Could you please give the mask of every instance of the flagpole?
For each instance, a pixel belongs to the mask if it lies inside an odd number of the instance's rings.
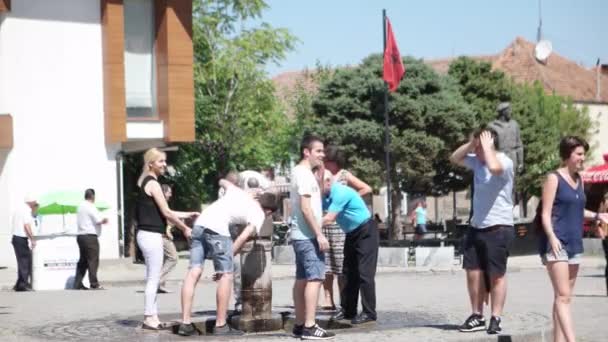
[[[390,163],[390,140],[389,127],[388,104],[388,85],[386,81],[384,83],[384,106],[385,136],[385,155],[386,177],[387,214],[386,224],[389,240],[392,240],[392,226],[393,220],[391,190]],[[384,8],[382,12],[383,32],[383,56],[386,52],[386,11]]]

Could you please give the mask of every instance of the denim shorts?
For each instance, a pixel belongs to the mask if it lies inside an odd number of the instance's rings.
[[[295,254],[296,268],[296,279],[301,280],[301,279],[310,280],[325,280],[325,258],[324,253],[320,251],[318,243],[316,239],[307,239],[305,240],[292,240],[292,242]]]
[[[233,273],[233,256],[232,239],[228,236],[223,236],[201,226],[194,226],[192,233],[192,242],[190,252],[190,268],[197,267],[203,267],[204,259],[212,259],[215,271],[215,272],[222,273]]]
[[[557,258],[549,247],[549,252],[541,256],[541,260],[543,265],[545,265],[549,262],[567,262],[571,265],[577,265],[581,263],[582,253],[575,254],[570,256],[565,249],[561,249],[559,253],[558,251]]]

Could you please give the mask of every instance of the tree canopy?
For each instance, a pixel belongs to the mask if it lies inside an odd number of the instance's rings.
[[[449,154],[476,123],[472,111],[459,93],[457,85],[451,78],[438,74],[420,60],[407,57],[403,59],[406,70],[405,76],[396,92],[390,94],[389,104],[392,174],[391,178],[395,188],[409,193],[432,194],[441,194],[455,188],[463,188],[466,184],[456,175],[463,172],[453,168],[448,161]],[[382,55],[370,55],[359,66],[336,69],[334,73],[319,85],[318,91],[311,104],[315,118],[313,127],[309,127],[332,143],[341,146],[349,156],[349,169],[377,189],[384,183],[384,83],[382,79]],[[399,208],[401,199],[396,190],[394,208]]]
[[[267,23],[253,24],[260,20],[263,11],[267,6],[263,0],[202,0],[194,3],[193,25],[196,139],[194,143],[182,144],[175,160],[176,175],[172,177],[183,204],[189,207],[196,207],[200,202],[214,198],[217,187],[217,180],[231,169],[256,169],[269,166],[289,159],[289,125],[275,95],[275,88],[265,71],[266,64],[277,63],[284,58],[286,53],[294,48],[296,40],[286,29],[274,28]]]

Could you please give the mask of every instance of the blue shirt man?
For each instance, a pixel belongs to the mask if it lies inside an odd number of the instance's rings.
[[[378,232],[375,221],[370,219],[371,215],[361,196],[353,189],[345,185],[333,181],[333,176],[330,171],[326,171],[323,180],[323,207],[328,211],[323,218],[323,224],[329,224],[336,221],[346,233],[344,245],[344,260],[343,269],[345,282],[341,294],[341,303],[342,309],[333,319],[352,319],[351,324],[359,324],[377,320],[376,307],[375,280],[379,243]],[[362,310],[361,314],[357,315],[357,306],[360,293]]]
[[[348,186],[341,184],[337,182],[333,182],[325,195],[323,202],[323,208],[330,216],[335,216],[335,220],[345,233],[349,233],[353,231],[371,218],[371,215],[365,203],[359,194],[353,189]]]
[[[328,212],[323,218],[323,224],[328,224],[336,221],[340,227],[347,234],[355,230],[370,219],[371,215],[367,206],[359,194],[352,188],[334,181],[330,172],[326,171],[323,177],[323,210]]]

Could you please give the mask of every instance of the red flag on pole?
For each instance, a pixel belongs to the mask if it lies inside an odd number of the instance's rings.
[[[396,41],[393,34],[392,27],[387,16],[386,18],[386,44],[384,54],[383,78],[387,83],[390,91],[395,92],[405,72],[405,70]]]

